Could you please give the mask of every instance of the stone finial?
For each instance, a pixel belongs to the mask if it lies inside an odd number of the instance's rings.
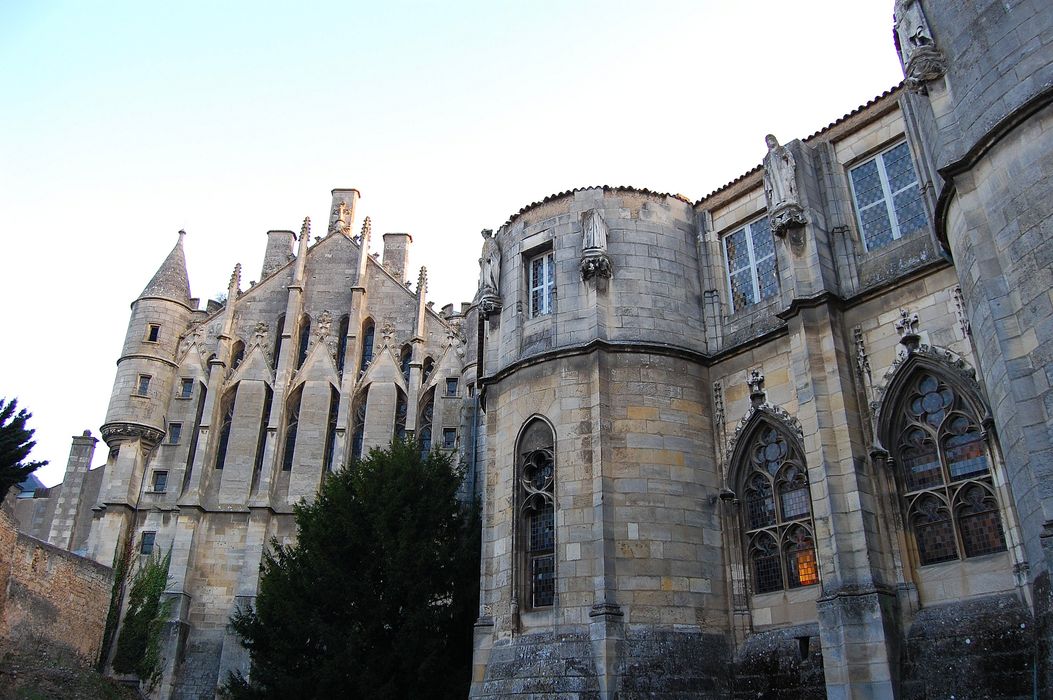
[[[780,144],[774,135],[769,134],[764,138],[769,151],[763,161],[764,174],[763,179],[769,220],[773,233],[782,234],[788,229],[804,226],[806,221],[799,197],[796,179],[796,165],[794,157],[789,148]]]
[[[301,243],[309,240],[311,223],[308,215],[303,221],[300,232],[300,239]]]
[[[912,313],[905,309],[900,309],[900,318],[895,324],[895,328],[899,332],[901,337],[899,342],[905,347],[908,353],[912,353],[918,348],[920,341],[920,337],[917,332],[919,324],[919,318],[917,313]]]
[[[371,236],[371,218],[367,215],[363,221],[361,231],[359,235],[359,241],[363,246],[364,248],[368,248],[369,241]]]
[[[426,266],[422,266],[419,273],[416,291],[418,295],[424,294],[427,290],[427,270]]]
[[[766,401],[766,393],[764,390],[764,385],[765,377],[763,373],[760,369],[752,369],[747,374],[747,383],[750,389],[750,398],[752,406],[758,406]]]

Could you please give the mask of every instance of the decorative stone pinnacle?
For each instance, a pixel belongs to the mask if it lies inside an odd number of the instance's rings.
[[[366,216],[363,222],[361,231],[360,236],[364,241],[368,241],[371,234],[371,218],[368,216]]]
[[[181,237],[186,236],[186,232],[183,228],[178,231],[178,235]]]
[[[241,272],[241,264],[237,263],[234,268],[228,285],[231,295],[240,290]]]
[[[900,309],[900,319],[895,323],[895,327],[901,336],[899,343],[904,346],[909,354],[918,348],[920,341],[920,337],[917,332],[919,324],[919,318],[917,313],[912,313],[905,309]]]
[[[747,383],[750,389],[750,397],[752,405],[756,406],[762,404],[766,399],[766,393],[764,390],[764,385],[765,377],[763,373],[760,369],[752,369],[747,374]]]
[[[301,241],[306,241],[310,234],[310,217],[308,216],[304,218],[303,223],[301,228],[300,237]]]
[[[420,269],[417,285],[417,291],[418,295],[423,294],[427,289],[427,270],[426,266],[422,266]]]

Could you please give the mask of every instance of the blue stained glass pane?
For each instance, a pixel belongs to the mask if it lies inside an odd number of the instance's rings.
[[[890,191],[894,193],[912,184],[916,184],[917,179],[915,174],[908,147],[906,143],[902,143],[882,155],[882,159],[889,182]]]
[[[882,200],[884,196],[882,190],[876,162],[872,160],[853,169],[850,174],[855,193],[857,208],[861,210],[870,205]]]
[[[749,255],[747,246],[745,229],[741,229],[725,237],[725,243],[730,271],[735,272],[749,266]]]
[[[748,268],[734,274],[731,278],[732,292],[735,308],[739,309],[756,302],[752,284],[752,277]]]
[[[862,221],[863,233],[869,250],[873,250],[889,243],[893,240],[891,225],[888,217],[888,213],[885,206],[874,206],[860,212],[860,217]]]
[[[915,185],[893,196],[895,212],[901,236],[905,236],[925,228],[927,224],[927,219],[924,209],[919,188]]]
[[[759,285],[760,299],[768,299],[777,294],[778,290],[778,281],[776,269],[776,260],[774,255],[758,263],[757,269]]]
[[[764,218],[750,225],[755,259],[760,260],[774,253],[774,244],[768,219]]]

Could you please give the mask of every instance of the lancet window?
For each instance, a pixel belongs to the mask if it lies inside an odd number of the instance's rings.
[[[360,367],[360,373],[364,372],[368,367],[372,360],[375,334],[375,325],[372,320],[368,320],[363,324],[362,339],[362,349]]]
[[[393,435],[395,439],[405,440],[407,433],[407,424],[408,404],[406,394],[400,389],[396,389],[396,404]]]
[[[295,392],[288,402],[283,459],[282,467],[283,471],[291,471],[292,469],[297,437],[300,409],[302,397],[302,387]]]
[[[914,537],[920,564],[930,564],[1004,551],[1006,547],[1001,515],[992,481],[989,451],[975,411],[960,392],[932,371],[917,371],[905,385],[902,404],[896,410],[895,437],[893,456],[902,491],[907,524]]]
[[[227,451],[235,407],[236,391],[236,387],[227,392],[221,406],[221,420],[218,445],[216,454],[215,469],[223,470]]]
[[[536,419],[523,431],[517,456],[519,525],[517,539],[522,569],[523,600],[527,609],[545,608],[553,605],[556,591],[555,518],[554,484],[555,480],[554,442],[552,429],[543,421]]]
[[[742,454],[746,463],[743,470],[743,512],[747,557],[754,593],[764,593],[812,585],[820,582],[815,546],[811,503],[806,466],[797,442],[770,424],[762,423],[753,433],[752,439]]]
[[[427,454],[431,451],[432,445],[433,422],[434,406],[434,388],[428,392],[420,414],[419,427],[418,433],[420,448],[422,456]]]
[[[368,385],[361,393],[356,401],[353,416],[352,432],[351,453],[353,458],[357,459],[361,459],[363,455],[364,438]]]
[[[335,449],[336,431],[338,419],[339,403],[340,396],[336,388],[330,385],[331,392],[324,447],[323,469],[327,471],[333,471],[334,468],[332,462]]]
[[[301,320],[299,335],[299,341],[296,367],[301,368],[306,359],[309,345],[311,329],[311,320],[309,316],[305,314]]]

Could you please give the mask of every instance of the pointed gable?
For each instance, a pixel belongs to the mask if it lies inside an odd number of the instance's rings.
[[[262,381],[270,386],[273,381],[273,372],[266,352],[259,343],[254,343],[248,350],[243,360],[227,381],[231,384],[244,380]]]

